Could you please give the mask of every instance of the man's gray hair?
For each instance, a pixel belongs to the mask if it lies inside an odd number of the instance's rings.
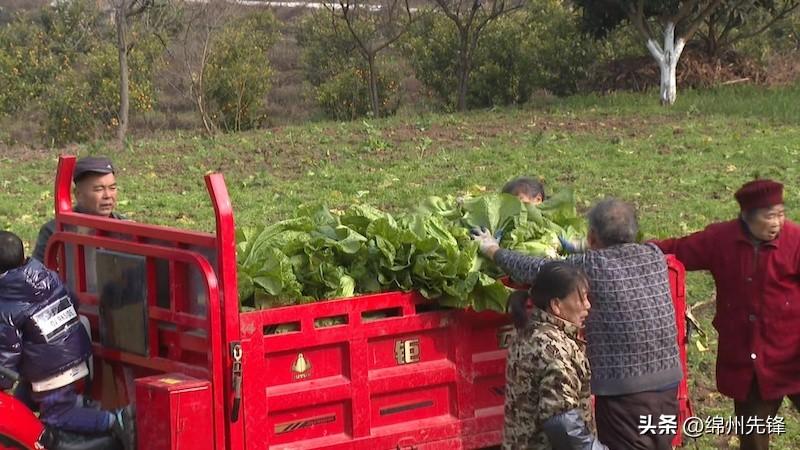
[[[597,239],[605,246],[611,246],[621,244],[636,242],[638,231],[638,223],[635,210],[633,206],[615,198],[607,198],[593,205],[587,216],[590,231],[593,231]]]

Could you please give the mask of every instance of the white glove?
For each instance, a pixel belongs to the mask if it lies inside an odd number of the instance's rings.
[[[479,248],[482,254],[491,257],[498,248],[499,250],[499,244],[497,239],[486,229],[473,228],[471,231],[472,238],[479,243]]]

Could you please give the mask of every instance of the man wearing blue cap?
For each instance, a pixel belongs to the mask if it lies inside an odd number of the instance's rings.
[[[125,219],[114,211],[117,203],[117,184],[115,176],[115,169],[110,159],[103,157],[88,156],[77,161],[73,172],[74,194],[76,202],[74,210],[78,212],[117,219]],[[41,227],[32,257],[40,261],[44,261],[44,255],[47,244],[50,238],[55,231],[55,220],[50,220]]]

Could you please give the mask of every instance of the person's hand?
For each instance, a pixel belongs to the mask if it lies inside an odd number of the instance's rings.
[[[475,227],[470,232],[473,239],[478,242],[481,253],[488,257],[492,257],[499,247],[498,240],[485,228],[479,228]]]
[[[575,253],[576,249],[572,242],[565,237],[559,234],[558,239],[560,244],[563,251],[569,254]]]
[[[563,236],[559,235],[558,239],[562,249],[568,254],[583,253],[585,250],[585,246],[583,241],[579,240],[570,240]]]

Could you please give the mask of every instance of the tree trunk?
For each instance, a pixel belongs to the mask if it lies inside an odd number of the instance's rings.
[[[374,118],[380,117],[380,104],[378,92],[377,78],[375,66],[375,54],[368,54],[367,58],[369,74],[369,83],[371,106]]]
[[[466,32],[461,32],[457,80],[458,97],[457,102],[457,109],[462,112],[467,110],[467,103],[468,81],[470,64],[469,57],[469,40]]]
[[[716,22],[714,19],[715,16],[710,16],[708,23],[708,29],[706,43],[706,52],[708,56],[716,61],[719,55],[719,40],[717,35],[717,31]]]
[[[681,38],[675,39],[675,24],[669,21],[664,28],[664,46],[662,50],[654,40],[650,39],[647,43],[647,47],[651,54],[658,63],[660,70],[660,100],[663,106],[669,106],[675,103],[677,93],[676,70],[677,64],[685,45],[685,41]]]
[[[121,0],[115,12],[115,16],[117,36],[117,43],[120,74],[119,87],[120,101],[118,118],[117,139],[118,146],[122,147],[127,133],[129,110],[129,75],[127,55],[127,39],[126,18],[127,0]]]
[[[205,74],[210,51],[211,31],[211,27],[207,27],[204,38],[202,51],[199,66],[196,77],[192,73],[191,67],[187,62],[190,81],[190,92],[194,100],[205,130],[208,136],[215,134],[217,126],[210,116],[206,108],[204,84]],[[183,42],[185,59],[190,60],[187,55],[188,39]]]

